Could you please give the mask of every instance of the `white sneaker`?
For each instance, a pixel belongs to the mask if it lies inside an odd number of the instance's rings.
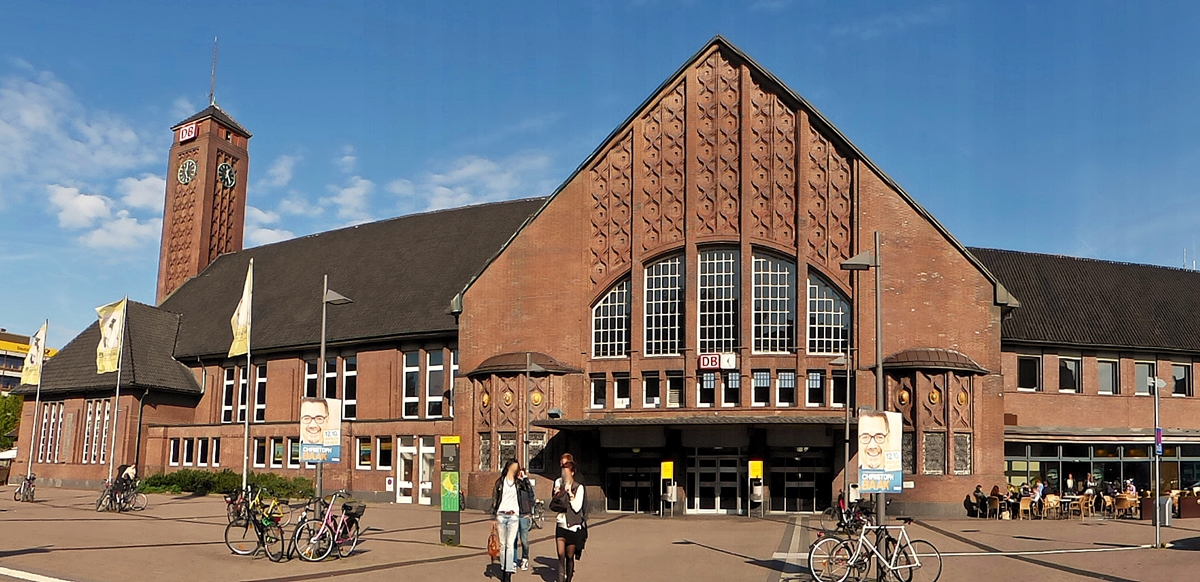
[[[522,559],[520,565],[520,569],[524,571],[528,570],[529,568],[529,563],[528,559]]]

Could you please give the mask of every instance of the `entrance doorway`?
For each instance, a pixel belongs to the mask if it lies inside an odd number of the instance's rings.
[[[799,447],[793,452],[774,452],[769,466],[770,510],[774,512],[805,512],[820,511],[828,507],[832,492],[832,449],[824,447]]]
[[[743,499],[742,494],[747,485],[744,460],[740,454],[728,454],[721,450],[703,449],[696,449],[696,454],[691,457],[688,468],[687,491],[687,513],[708,514],[740,514],[743,510]]]
[[[415,499],[418,504],[431,505],[432,483],[435,462],[434,437],[406,436],[398,437],[396,472],[396,503],[413,504]]]
[[[658,489],[660,469],[657,465],[652,467],[646,466],[619,466],[609,467],[606,472],[606,483],[607,511],[628,513],[641,512],[655,512],[658,508]]]

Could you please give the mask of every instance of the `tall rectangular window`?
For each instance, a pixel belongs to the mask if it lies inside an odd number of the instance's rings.
[[[256,467],[265,467],[267,460],[267,443],[265,438],[253,438],[253,465]]]
[[[752,406],[765,406],[769,405],[770,397],[771,375],[769,370],[754,370],[752,377],[753,381],[752,396]]]
[[[211,465],[214,467],[220,467],[220,454],[221,450],[220,445],[220,438],[212,438],[212,461]]]
[[[614,374],[614,385],[615,399],[614,408],[624,409],[630,407],[631,401],[630,377],[626,374]]]
[[[195,438],[185,438],[183,441],[183,466],[191,466],[194,464],[195,456]]]
[[[717,377],[717,373],[713,372],[702,372],[699,379],[698,388],[697,407],[712,407],[715,401]]]
[[[49,428],[50,414],[48,403],[43,403],[41,411],[41,420],[38,441],[38,445],[37,462],[41,463],[45,462],[46,456],[46,449]],[[35,408],[35,419],[37,413]]]
[[[376,468],[379,470],[391,470],[393,465],[393,444],[392,437],[388,436],[384,437],[382,436],[377,438],[377,455]]]
[[[81,464],[90,464],[91,436],[94,420],[94,415],[95,401],[85,401],[85,421],[84,425]]]
[[[643,408],[657,408],[661,406],[661,379],[658,372],[652,371],[648,372],[643,372]]]
[[[249,398],[248,392],[249,388],[247,374],[248,370],[244,367],[238,367],[239,374],[238,387],[238,395],[237,422],[242,423],[246,421],[247,409]]]
[[[301,454],[301,441],[296,437],[288,437],[287,441],[288,445],[288,455],[287,468],[298,468],[300,464]]]
[[[420,352],[413,351],[404,353],[403,382],[403,403],[402,414],[403,418],[418,418],[420,409]]]
[[[1116,361],[1099,360],[1097,363],[1098,367],[1098,393],[1102,395],[1114,395],[1120,393],[1119,386],[1119,363]]]
[[[810,275],[808,279],[808,302],[807,350],[809,354],[820,355],[840,355],[848,353],[851,316],[849,301],[835,288],[816,275]]]
[[[357,418],[357,361],[356,356],[348,356],[343,358],[343,418],[352,420]]]
[[[169,440],[170,451],[169,456],[169,465],[174,466],[180,465],[181,455],[181,439],[177,438],[173,438]]]
[[[848,401],[849,385],[848,378],[845,372],[839,372],[835,371],[831,376],[832,392],[832,407],[839,408],[846,406]]]
[[[270,440],[270,467],[275,468],[282,468],[286,460],[287,454],[285,439],[282,437],[272,437]]]
[[[111,410],[112,406],[112,401],[107,399],[103,401],[104,403],[103,424],[99,442],[99,464],[105,464],[107,457],[109,445],[109,435]],[[99,416],[99,407],[96,412]],[[96,424],[99,424],[99,419]]]
[[[795,267],[792,262],[769,256],[756,254],[753,258],[753,317],[754,351],[758,353],[787,353],[795,350],[794,336],[796,309],[796,282]]]
[[[740,405],[740,372],[736,371],[722,372],[722,407],[735,407]]]
[[[317,360],[305,361],[305,397],[312,398],[318,397],[318,379]]]
[[[1190,368],[1190,365],[1172,364],[1173,391],[1172,396],[1191,396],[1192,392]]]
[[[704,353],[731,352],[738,345],[739,313],[739,288],[738,251],[726,249],[700,251],[699,256],[699,307],[698,311],[699,331],[699,350]]]
[[[329,399],[337,399],[337,357],[328,358],[325,365],[324,384],[324,398]]]
[[[1076,393],[1080,392],[1081,386],[1079,373],[1080,367],[1080,360],[1072,358],[1065,358],[1059,357],[1059,392],[1072,392]]]
[[[1155,369],[1156,364],[1148,362],[1137,362],[1135,365],[1136,391],[1136,395],[1153,395],[1155,391],[1154,380],[1156,373]]]
[[[267,397],[267,367],[264,363],[256,366],[255,401],[254,422],[265,422]]]
[[[197,467],[206,467],[208,464],[210,454],[209,443],[209,439],[205,438],[199,438],[197,441]]]
[[[492,460],[492,434],[489,432],[479,433],[479,470],[485,472],[491,471],[492,467],[491,458]]]
[[[372,447],[372,441],[371,437],[356,437],[356,444],[357,451],[356,460],[356,468],[361,470],[366,469],[371,469],[373,460]]]
[[[667,408],[678,408],[684,406],[685,383],[685,379],[682,371],[667,371]]]
[[[592,351],[593,357],[625,357],[628,353],[630,342],[629,330],[630,324],[630,280],[626,279],[613,286],[607,294],[592,308],[592,324],[593,334]]]
[[[232,423],[234,419],[234,404],[236,396],[236,371],[233,367],[224,369],[224,377],[222,397],[222,423]]]
[[[439,418],[443,417],[444,391],[445,380],[444,375],[444,352],[441,348],[427,352],[427,371],[426,384],[427,388],[426,413],[426,418]]]
[[[459,375],[459,350],[456,348],[451,351],[450,383],[446,391],[446,400],[448,408],[447,418],[454,418],[454,404],[455,398],[454,394],[456,381]]]
[[[1041,358],[1034,356],[1020,356],[1017,358],[1018,368],[1018,389],[1025,391],[1036,391],[1041,390]]]
[[[778,373],[776,402],[778,407],[788,407],[795,406],[797,402],[796,397],[796,377],[795,372],[787,371],[782,371]]]
[[[55,403],[42,403],[42,410],[43,423],[38,446],[38,462],[53,463],[59,462],[59,458],[61,447],[61,432],[63,412],[63,402]]]
[[[606,400],[607,382],[605,374],[591,376],[591,408],[596,409],[602,409],[606,407]]]
[[[808,407],[821,407],[825,406],[825,376],[823,371],[816,370],[808,372],[807,379],[806,399],[805,404]]]
[[[684,278],[682,256],[676,256],[654,263],[645,269],[645,355],[676,355],[680,353],[682,337]]]

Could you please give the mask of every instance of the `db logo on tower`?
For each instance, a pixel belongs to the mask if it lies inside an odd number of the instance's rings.
[[[195,138],[197,134],[197,123],[192,123],[179,129],[179,142],[182,143]]]

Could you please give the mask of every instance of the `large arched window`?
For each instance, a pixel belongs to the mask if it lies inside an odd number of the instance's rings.
[[[624,279],[613,286],[592,309],[592,357],[622,357],[628,354],[630,343],[630,279]]]
[[[734,249],[703,250],[699,254],[699,303],[698,308],[699,336],[699,349],[700,353],[732,352],[739,343],[738,334],[740,323],[739,252]]]
[[[818,275],[810,273],[808,277],[807,353],[815,355],[839,355],[848,353],[851,314],[849,302],[838,290]]]
[[[786,353],[795,351],[796,284],[795,263],[769,255],[755,254],[753,258],[753,321],[754,353]]]
[[[684,279],[682,256],[676,256],[656,262],[645,269],[645,355],[677,355],[681,352],[682,338]]]

